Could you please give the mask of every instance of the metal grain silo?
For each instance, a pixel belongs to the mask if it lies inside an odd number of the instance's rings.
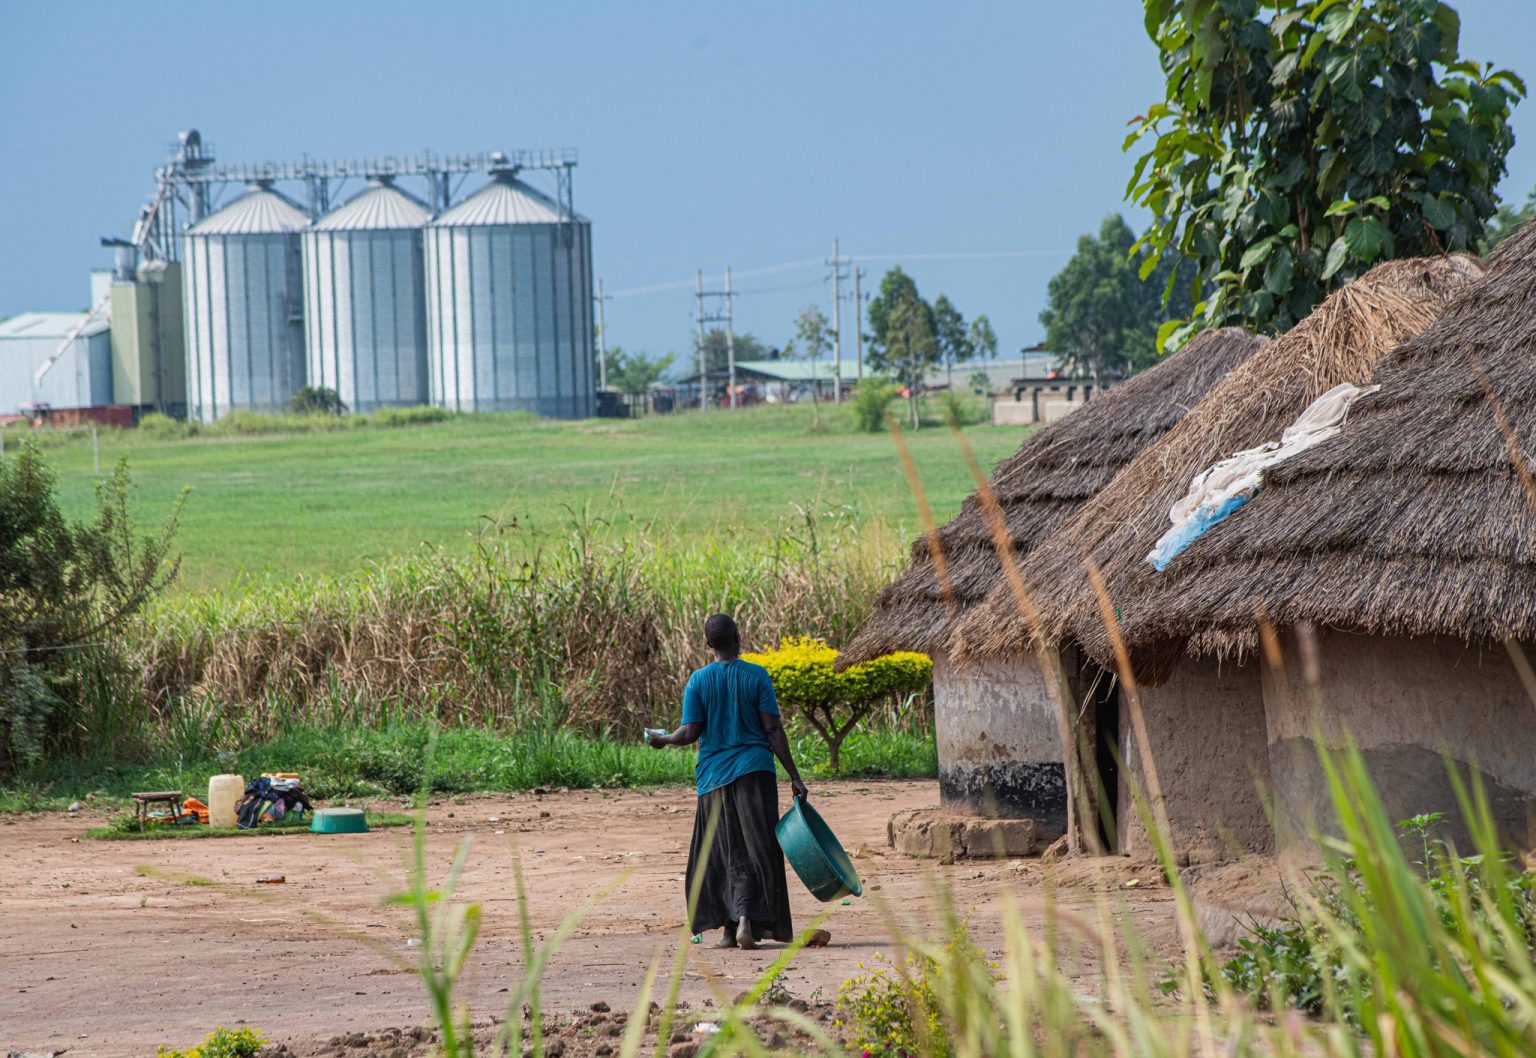
[[[426,321],[422,252],[422,229],[431,216],[427,207],[391,184],[387,178],[379,178],[353,198],[306,229],[302,235],[305,301],[305,339],[309,385],[334,389],[351,411],[367,411],[383,406],[409,406],[428,403]]]
[[[425,234],[429,367],[432,402],[450,409],[468,411],[527,410],[550,418],[592,417],[595,403],[591,277],[590,224],[584,217],[563,211],[553,200],[502,171],[491,183],[428,225]]]
[[[266,185],[257,185],[238,199],[189,228],[184,238],[185,309],[189,415],[207,423],[235,410],[283,412],[305,379],[299,231],[309,220],[299,207]]]

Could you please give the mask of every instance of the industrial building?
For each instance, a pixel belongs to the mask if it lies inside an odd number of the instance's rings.
[[[84,312],[26,312],[0,322],[0,394],[5,394],[0,416],[32,416],[49,408],[70,409],[102,406],[112,404],[113,374],[111,340],[107,321]],[[47,371],[38,379],[38,368],[54,356]]]
[[[103,239],[118,255],[113,272],[93,274],[90,315],[27,314],[4,324],[0,386],[0,415],[46,403],[57,410],[108,407],[131,420],[148,409],[210,422],[236,411],[283,412],[303,386],[334,390],[351,411],[432,403],[457,411],[527,410],[548,417],[579,418],[594,415],[596,398],[590,223],[571,206],[574,151],[527,151],[283,163],[219,164],[196,129],[182,133],[128,239]],[[541,173],[551,186],[547,193],[521,177]],[[483,173],[490,182],[466,194],[465,181]],[[396,184],[416,180],[419,197]]]

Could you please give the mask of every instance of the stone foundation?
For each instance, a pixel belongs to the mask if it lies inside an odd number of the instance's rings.
[[[893,815],[888,822],[888,845],[907,856],[940,860],[1016,858],[1036,855],[1043,851],[1050,839],[1042,839],[1032,819],[990,819],[948,811],[941,807],[904,810]]]

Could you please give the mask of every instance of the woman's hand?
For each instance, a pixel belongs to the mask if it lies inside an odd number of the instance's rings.
[[[809,796],[809,792],[807,787],[802,780],[798,778],[793,778],[791,782],[792,793],[795,797],[808,800]]]

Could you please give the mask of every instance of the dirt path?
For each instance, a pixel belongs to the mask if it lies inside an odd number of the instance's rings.
[[[87,813],[0,819],[0,963],[7,971],[0,987],[0,1051],[69,1051],[72,1058],[152,1054],[157,1044],[186,1046],[217,1025],[250,1024],[301,1052],[334,1035],[428,1022],[422,985],[398,960],[415,960],[408,914],[381,901],[403,886],[408,835],[400,829],[343,837],[282,836],[139,843],[77,840],[103,817]],[[546,937],[566,914],[632,872],[588,914],[543,981],[547,1008],[565,1011],[603,999],[619,1012],[633,1003],[646,968],[659,953],[671,955],[682,916],[682,882],[694,800],[686,788],[643,792],[578,792],[446,801],[429,810],[429,853],[440,878],[465,835],[474,839],[458,895],[483,904],[484,922],[463,991],[478,1017],[502,1013],[521,966],[510,852],[514,842],[523,853],[535,932]],[[790,877],[797,926],[830,909],[831,949],[801,952],[784,980],[795,996],[831,995],[859,964],[887,944],[876,901],[884,900],[921,923],[928,914],[928,881],[939,874],[972,918],[978,940],[994,940],[1004,891],[1014,891],[1028,918],[1041,915],[1039,869],[1006,863],[936,865],[898,857],[885,848],[885,822],[892,812],[934,801],[931,783],[821,783],[816,801],[855,858],[871,899],[821,906]],[[714,951],[710,939],[691,950],[683,997],[697,1005],[711,995],[711,975],[728,998],[748,986],[776,956],[772,946],[755,953]],[[1154,945],[1171,936],[1165,890],[1142,883],[1132,910]],[[256,885],[257,876],[284,874],[283,886]]]

